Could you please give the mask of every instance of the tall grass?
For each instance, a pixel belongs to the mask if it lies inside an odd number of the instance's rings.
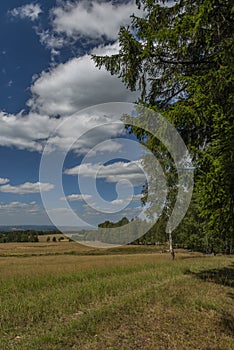
[[[32,257],[16,257],[0,258],[0,316],[1,320],[0,341],[0,349],[38,350],[45,349],[82,349],[147,349],[151,350],[164,349],[234,349],[234,341],[232,332],[234,311],[232,278],[234,258],[221,257],[185,259],[185,256],[177,256],[176,261],[171,262],[167,256],[151,254],[137,254],[133,255],[73,256],[68,255]]]

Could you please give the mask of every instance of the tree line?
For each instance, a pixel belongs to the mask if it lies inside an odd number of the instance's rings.
[[[57,230],[50,231],[34,230],[16,230],[14,231],[8,232],[1,231],[0,234],[0,243],[20,242],[39,242],[39,240],[38,236],[45,235],[54,235],[61,234],[61,232]]]
[[[113,75],[117,75],[130,90],[138,90],[141,94],[138,103],[163,115],[179,132],[188,148],[195,168],[195,188],[191,204],[186,217],[173,234],[173,241],[190,247],[227,252],[233,252],[234,234],[234,95],[234,19],[233,2],[224,0],[181,0],[173,1],[167,6],[167,1],[147,0],[136,0],[137,5],[143,10],[143,16],[131,16],[131,26],[121,27],[119,33],[119,53],[109,56],[91,56],[99,69],[103,67]],[[172,160],[165,147],[154,136],[135,126],[126,125],[131,132],[156,155],[166,174],[169,191],[167,199],[167,205],[161,217],[162,222],[168,219],[172,211],[176,196],[176,175]],[[146,129],[153,121],[145,119]]]

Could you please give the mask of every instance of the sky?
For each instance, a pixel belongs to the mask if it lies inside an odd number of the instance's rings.
[[[141,191],[146,179],[141,164],[141,157],[145,152],[133,136],[129,136],[119,118],[126,107],[119,103],[134,103],[138,97],[138,92],[128,91],[120,80],[103,69],[97,70],[89,54],[110,55],[118,52],[118,32],[121,25],[128,25],[130,21],[129,15],[141,13],[132,0],[121,1],[83,0],[63,1],[41,0],[32,2],[23,0],[10,0],[0,2],[0,169],[0,225],[71,225],[83,227],[95,225],[108,219],[116,221],[126,216],[130,219],[138,215],[142,210],[141,201]]]

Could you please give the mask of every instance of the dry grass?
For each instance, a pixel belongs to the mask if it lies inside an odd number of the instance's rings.
[[[49,237],[51,242],[54,236],[55,238],[56,236],[56,240],[57,240],[61,238],[62,238],[64,239],[60,242],[67,242],[69,241],[68,237],[67,237],[62,234],[50,234],[46,235],[40,235],[38,236],[40,244],[42,242],[47,242],[47,238]]]
[[[136,266],[147,263],[151,264],[155,263],[156,255],[150,254],[143,254],[125,255],[118,256],[120,255],[80,256],[73,255],[53,256],[30,256],[26,258],[21,256],[15,257],[0,257],[0,265],[1,279],[5,279],[26,276],[33,276],[31,277],[42,276],[57,275],[69,273],[74,273],[84,271],[97,270],[111,267],[109,268],[132,266]],[[168,262],[168,256],[159,257],[161,261]]]
[[[128,253],[153,253],[161,251],[165,247],[155,246],[139,246],[129,245],[107,249],[99,249],[80,244],[76,242],[70,242],[66,240],[59,242],[46,242],[47,236],[42,236],[39,243],[0,243],[0,257],[12,256],[30,256],[53,255],[71,254],[78,255],[83,255],[87,254],[92,255],[110,254],[121,253],[119,254]],[[54,235],[50,236],[53,237]]]
[[[1,317],[0,350],[42,350],[80,349],[85,350],[105,349],[124,350],[160,350],[173,349],[230,350],[234,348],[234,316],[233,292],[234,284],[234,257],[198,257],[191,259],[192,255],[178,254],[176,261],[170,262],[168,254],[127,254],[123,247],[123,254],[94,256],[68,255],[40,256],[0,257],[0,313]]]
[[[0,243],[0,256],[4,256],[9,255],[13,256],[16,255],[38,255],[43,254],[41,255],[50,254],[63,254],[69,252],[76,252],[78,253],[93,250],[86,246],[81,245],[75,242],[62,241],[60,242],[46,242],[47,236],[41,236],[44,238],[40,238],[41,241],[37,243]]]

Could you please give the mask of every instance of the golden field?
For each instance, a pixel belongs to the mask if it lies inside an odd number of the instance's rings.
[[[174,262],[170,261],[169,254],[156,253],[156,247],[120,247],[114,251],[91,249],[71,242],[47,243],[36,243],[0,244],[0,350],[22,350],[103,349],[128,350],[186,349],[222,350],[234,348],[233,332],[234,328],[234,257],[223,256],[207,257],[198,254],[178,253]]]

